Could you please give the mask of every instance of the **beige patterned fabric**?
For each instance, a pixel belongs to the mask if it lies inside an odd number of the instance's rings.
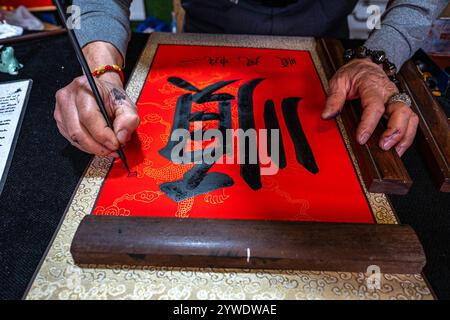
[[[82,218],[91,212],[104,179],[111,164],[111,159],[95,157],[81,180],[67,210],[63,221],[27,292],[26,299],[267,299],[271,300],[280,299],[433,299],[430,289],[421,275],[403,275],[381,274],[379,286],[375,289],[368,285],[369,274],[360,273],[260,270],[157,268],[153,267],[141,268],[125,266],[94,266],[87,268],[80,268],[74,264],[70,251],[70,247],[73,237]],[[195,44],[237,46],[310,50],[323,82],[326,88],[326,79],[316,52],[314,40],[306,38],[250,36],[171,34],[153,34],[139,61],[127,88],[127,92],[133,100],[137,99],[145,80],[158,43]],[[395,224],[397,220],[386,196],[382,194],[372,194],[364,190],[377,222]],[[337,120],[348,148],[349,142],[340,120]],[[355,156],[350,152],[353,162]]]

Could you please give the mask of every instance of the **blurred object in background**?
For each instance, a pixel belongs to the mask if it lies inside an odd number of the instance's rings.
[[[60,34],[64,32],[56,17],[56,13],[53,6],[47,6],[52,1],[8,1],[0,0],[0,48],[6,44],[10,45],[16,43]],[[21,3],[26,4],[33,8],[38,8],[37,5],[41,5],[38,11],[30,12],[29,8],[19,4]],[[50,9],[47,11],[44,9]]]
[[[133,21],[144,21],[146,18],[146,14],[144,0],[133,0],[131,4],[130,11],[130,20]]]
[[[175,25],[176,31],[177,32],[183,32],[183,27],[185,12],[182,6],[181,5],[181,1],[179,0],[173,0],[173,24]]]
[[[6,39],[4,38],[14,37],[22,35],[23,31],[23,28],[21,27],[10,25],[8,23],[0,21],[0,39]]]
[[[421,74],[423,79],[431,90],[434,96],[441,96],[443,92],[445,92],[448,87],[449,83],[449,76],[446,71],[438,66],[423,50],[419,50],[412,58]]]
[[[161,32],[171,32],[171,27],[169,24],[154,17],[150,16],[151,17],[146,18],[146,20],[139,24],[135,29],[136,32],[144,33]]]
[[[434,22],[432,27],[429,33],[424,49],[433,60],[443,69],[450,68],[450,3],[438,19]]]
[[[20,7],[25,7],[34,17],[39,19],[42,26],[43,24],[43,29],[35,28],[25,28],[28,30],[45,30],[49,31],[59,29],[62,27],[59,24],[57,16],[55,11],[56,9],[53,4],[52,0],[0,0],[0,12],[5,12],[7,11],[12,12]],[[0,13],[0,20],[3,19]],[[18,24],[9,22],[11,24]]]
[[[349,39],[367,39],[370,33],[375,26],[374,22],[377,17],[379,18],[384,12],[388,3],[388,0],[360,0],[355,7],[352,13],[348,16],[347,20],[349,25]]]
[[[19,71],[19,70],[23,68],[23,66],[16,58],[14,54],[14,49],[11,47],[5,47],[1,49],[0,50],[0,72],[7,73],[11,75],[17,75]]]
[[[450,119],[450,67],[446,70],[439,67],[423,50],[419,50],[412,58],[418,69],[421,75],[423,80],[427,85],[433,96],[435,96],[438,101],[446,114],[448,119]],[[449,63],[450,59],[447,59],[447,64]]]
[[[40,31],[44,30],[44,26],[42,22],[33,15],[27,8],[23,6],[19,6],[14,10],[8,11],[4,10],[0,10],[0,20],[5,21],[11,25],[22,27],[24,29],[32,31]]]
[[[164,0],[133,0],[130,9],[130,18],[133,31],[141,33],[162,32],[172,32],[171,22],[171,13],[172,7],[170,1]]]

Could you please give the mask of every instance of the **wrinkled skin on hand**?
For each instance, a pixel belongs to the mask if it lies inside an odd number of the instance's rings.
[[[96,79],[96,83],[104,102],[105,106],[110,117],[113,122],[114,131],[108,127],[106,122],[96,102],[86,77],[82,76],[75,79],[67,86],[59,90],[56,94],[56,104],[54,112],[54,116],[60,133],[74,146],[85,152],[101,156],[109,156],[118,157],[117,150],[120,145],[125,145],[130,139],[132,134],[139,124],[139,119],[135,105],[125,93],[120,82],[111,82],[101,79]]]
[[[416,133],[419,121],[417,116],[405,103],[397,102],[386,106],[388,99],[399,90],[388,78],[380,66],[375,64],[368,59],[354,59],[339,69],[329,83],[329,95],[322,115],[322,119],[332,119],[342,111],[345,101],[360,98],[363,110],[360,124],[357,129],[357,140],[361,145],[367,142],[382,117],[388,118],[388,125],[379,142],[379,146],[384,150],[388,150],[393,147],[401,157],[412,143]],[[107,125],[97,105],[85,76],[77,77],[72,83],[57,92],[54,116],[60,133],[76,147],[88,153],[104,156],[118,156],[116,151],[120,145],[125,145],[129,140],[139,124],[139,119],[136,107],[123,90],[121,83],[114,80],[96,79],[97,85],[105,103],[109,115],[113,121],[114,132]]]
[[[389,80],[381,66],[374,63],[369,59],[365,59],[355,59],[340,68],[329,82],[329,93],[325,108],[322,114],[322,119],[330,119],[335,117],[342,111],[345,101],[360,98],[363,111],[360,123],[357,129],[357,139],[360,144],[365,144],[374,131],[382,116],[388,118],[388,125],[379,142],[379,146],[384,150],[388,150],[394,147],[397,153],[402,156],[412,143],[414,139],[417,129],[419,120],[417,115],[405,103],[397,102],[385,106],[388,100],[393,94],[399,92],[394,83]]]

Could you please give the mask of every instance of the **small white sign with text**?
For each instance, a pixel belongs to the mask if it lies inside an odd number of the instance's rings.
[[[31,80],[21,80],[12,82],[0,83],[0,193],[1,193],[6,180],[7,173],[11,162],[18,136],[19,131],[28,99],[29,92],[32,82]]]

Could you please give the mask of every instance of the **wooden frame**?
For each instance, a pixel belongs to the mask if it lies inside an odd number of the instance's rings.
[[[81,222],[72,243],[71,254],[78,265],[93,264],[120,264],[189,267],[223,267],[347,271],[365,271],[371,264],[377,264],[381,269],[394,273],[420,273],[426,261],[422,248],[413,230],[406,226],[391,225],[387,226],[376,225],[303,223],[269,221],[219,220],[156,218],[86,216]],[[296,49],[312,48],[312,56],[324,84],[326,80],[322,64],[327,68],[336,57],[326,41],[319,43],[321,52],[327,52],[330,59],[327,63],[314,49],[316,42],[312,39],[288,38],[276,38],[239,36],[185,34],[181,35],[153,34],[150,39],[127,90],[133,100],[137,100],[147,75],[158,44],[166,43],[216,45]],[[361,154],[356,156],[359,166],[370,173],[361,175],[369,190],[403,193],[410,187],[410,180],[400,161],[393,152],[381,152],[376,143],[362,148]],[[352,148],[359,146],[355,140],[354,133],[357,123],[356,115],[344,111],[342,119],[347,130],[346,136]],[[343,126],[339,117],[338,122],[342,134]],[[219,250],[217,244],[224,245]],[[376,135],[373,140],[379,140]]]
[[[417,138],[422,154],[426,161],[437,185],[440,191],[445,192],[450,192],[450,128],[447,116],[426,85],[413,61],[410,60],[405,63],[400,71],[399,78],[402,82],[404,90],[411,96],[413,102],[412,107],[414,111],[419,117],[419,128]]]

